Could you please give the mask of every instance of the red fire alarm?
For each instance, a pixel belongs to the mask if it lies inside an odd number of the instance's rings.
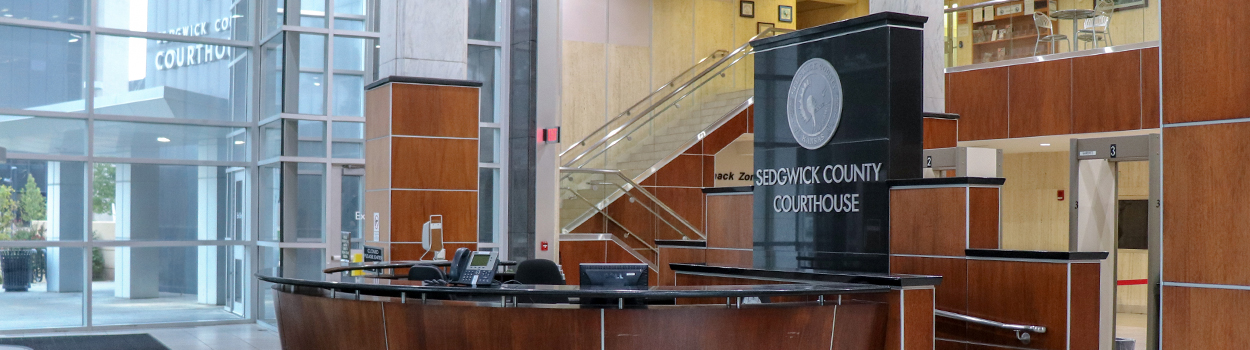
[[[540,247],[541,251],[548,251],[549,249],[549,245],[547,241],[543,241],[540,243]]]
[[[537,140],[540,144],[543,143],[558,143],[560,140],[560,128],[558,127],[553,128],[541,129],[537,130]]]
[[[1064,201],[1065,199],[1065,191],[1063,190],[1058,190],[1057,193],[1057,200],[1060,201]]]

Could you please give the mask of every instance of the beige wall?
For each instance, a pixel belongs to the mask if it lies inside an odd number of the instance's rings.
[[[1064,152],[1004,154],[1003,170],[1006,181],[1003,187],[1002,213],[1003,227],[1002,249],[1027,250],[1068,251],[1069,220],[1068,198],[1063,201],[1057,201],[1057,190],[1064,190],[1066,197],[1070,197],[1069,184],[1069,152]]]
[[[561,3],[562,64],[561,81],[561,120],[566,145],[581,139],[701,59],[718,50],[731,51],[755,35],[757,22],[775,23],[778,28],[795,29],[795,22],[783,23],[778,21],[778,5],[794,6],[794,0],[755,0],[756,11],[755,18],[738,17],[738,2],[729,0],[571,0]],[[753,61],[748,57],[726,74],[725,82],[715,84],[707,90],[717,93],[749,89],[753,87]]]
[[[843,5],[839,5],[808,10],[804,9],[796,15],[797,29],[804,29],[825,24],[857,17],[865,16],[869,14],[869,4],[867,0],[861,0],[853,4]]]
[[[1007,180],[1003,187],[1002,215],[1003,225],[1003,249],[1063,251],[1068,251],[1069,219],[1068,204],[1071,196],[1068,152],[1052,152],[1048,153],[1024,153],[1004,154],[1003,165],[1004,176]],[[1118,166],[1118,199],[1147,199],[1149,189],[1148,162],[1120,162]],[[1057,190],[1065,190],[1065,201],[1057,201]]]

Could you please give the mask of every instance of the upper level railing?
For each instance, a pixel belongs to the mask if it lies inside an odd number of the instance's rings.
[[[944,14],[945,62],[947,68],[990,63],[1021,58],[1100,49],[1115,46],[1155,41],[1159,40],[1159,1],[1135,0],[1026,0],[960,1],[949,1]]]

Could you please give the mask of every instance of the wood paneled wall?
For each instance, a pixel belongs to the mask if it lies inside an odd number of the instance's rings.
[[[1163,134],[1163,221],[1161,327],[1163,349],[1191,349],[1244,348],[1250,340],[1243,328],[1250,320],[1250,276],[1244,267],[1245,253],[1250,246],[1250,208],[1244,203],[1250,191],[1243,164],[1250,160],[1250,124],[1243,119],[1250,116],[1250,37],[1244,35],[1193,35],[1213,25],[1229,28],[1243,28],[1250,25],[1250,1],[1216,2],[1192,0],[1161,1]],[[1170,285],[1177,282],[1205,284],[1201,287]],[[1189,122],[1215,122],[1207,125],[1175,125]]]
[[[443,241],[448,243],[445,249],[453,251],[457,247],[476,249],[478,222],[478,92],[478,87],[403,83],[388,83],[366,91],[366,178],[365,210],[366,222],[371,222],[373,214],[379,215],[379,241],[373,242],[373,234],[365,233],[366,240],[385,248],[389,260],[418,259],[426,252],[421,246],[422,226],[433,215],[443,215]]]
[[[559,263],[565,275],[567,285],[578,285],[580,281],[580,263],[641,263],[645,262],[630,253],[631,247],[623,245],[614,240],[606,239],[602,240],[561,240]],[[660,272],[653,270],[648,273],[649,285],[657,285]]]
[[[890,193],[890,254],[943,256],[964,256],[964,250],[970,248],[999,249],[999,187],[936,187],[932,188],[914,188],[892,189]]]
[[[943,275],[943,283],[935,288],[935,305],[937,309],[1008,323],[1046,326],[1049,330],[1044,334],[1033,334],[1033,342],[1026,347],[1033,349],[1097,349],[1099,310],[1099,263],[1072,263],[1065,261],[1025,261],[903,256],[893,256],[891,260],[891,273]],[[1011,347],[1022,347],[1013,332],[938,318],[935,326],[937,338],[950,340],[938,342],[938,349],[965,349],[968,343],[994,344]],[[1069,329],[1071,329],[1071,348],[1069,344]]]
[[[947,112],[960,115],[959,140],[964,141],[1133,130],[1158,127],[1158,48],[1135,50],[951,73],[947,73]]]
[[[958,127],[959,121],[955,119],[929,118],[923,118],[923,148],[928,149],[949,148],[957,146],[958,138]]]

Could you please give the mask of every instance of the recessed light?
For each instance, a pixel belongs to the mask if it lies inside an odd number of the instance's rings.
[[[321,83],[313,83],[314,86],[321,86]]]
[[[2,16],[10,18],[14,16],[13,15],[8,13],[6,13]]]
[[[245,141],[239,140],[234,142],[235,145],[241,145],[245,144]]]
[[[158,137],[156,140],[159,142],[166,143],[170,142],[172,141],[168,138],[164,137]]]
[[[1049,143],[1043,143],[1041,144],[1040,145],[1040,146],[1044,147],[1048,147],[1052,145]]]

